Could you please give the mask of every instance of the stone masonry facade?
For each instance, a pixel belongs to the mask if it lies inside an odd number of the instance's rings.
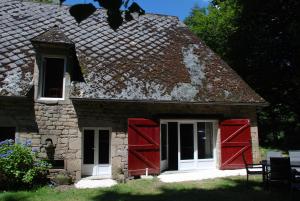
[[[55,153],[55,160],[65,160],[65,167],[71,175],[76,176],[76,178],[80,178],[81,164],[81,138],[79,132],[77,116],[74,109],[73,105],[67,102],[63,102],[61,103],[35,103],[34,110],[35,108],[36,121],[38,126],[40,138],[40,144],[45,143],[46,138],[50,138],[56,146]]]
[[[233,118],[250,118],[251,122],[251,129],[253,156],[255,162],[259,161],[260,157],[258,145],[258,133],[256,119],[256,111],[255,107],[247,106],[230,106],[183,104],[143,103],[128,103],[112,102],[90,101],[77,100],[71,101],[61,101],[49,103],[45,102],[35,102],[31,99],[27,98],[2,98],[0,101],[0,126],[7,126],[16,127],[17,135],[18,140],[23,141],[30,139],[34,148],[40,148],[47,138],[51,138],[56,146],[55,153],[55,159],[65,161],[65,169],[72,175],[74,179],[79,179],[81,175],[82,151],[82,129],[86,127],[100,127],[111,128],[111,153],[112,177],[117,179],[123,174],[126,178],[127,172],[128,145],[127,132],[127,122],[128,118],[150,118],[158,120],[166,117],[170,118],[203,119],[208,117],[219,120]],[[219,132],[218,130],[217,143],[217,159],[219,158],[220,152]]]

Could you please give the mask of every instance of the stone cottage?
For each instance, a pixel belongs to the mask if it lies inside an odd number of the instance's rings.
[[[256,108],[263,106],[267,103],[257,94],[225,63],[200,40],[188,30],[186,26],[175,17],[149,14],[140,17],[136,20],[125,23],[115,32],[107,24],[105,11],[99,9],[90,17],[78,25],[68,11],[69,7],[12,0],[0,0],[0,139],[13,138],[17,141],[31,140],[33,148],[41,149],[47,142],[53,143],[54,151],[54,160],[77,179],[83,176],[94,175],[105,177],[115,177],[120,174],[128,176],[136,176],[147,173],[158,174],[165,170],[181,170],[214,168],[231,169],[242,167],[241,158],[242,153],[246,154],[247,160],[256,162],[259,158]]]

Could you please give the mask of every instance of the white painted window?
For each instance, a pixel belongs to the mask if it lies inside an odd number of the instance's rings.
[[[40,99],[53,100],[51,99],[59,100],[63,100],[65,95],[65,81],[66,63],[66,59],[65,57],[53,56],[46,56],[42,57],[42,67],[40,76],[41,76],[39,88],[40,95]]]

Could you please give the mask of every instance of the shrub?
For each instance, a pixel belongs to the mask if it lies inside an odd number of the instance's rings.
[[[69,175],[63,174],[58,174],[54,176],[53,181],[56,183],[54,184],[61,185],[68,185],[72,183],[72,179]]]
[[[6,140],[1,142],[0,143],[0,168],[1,174],[5,176],[6,180],[6,184],[4,188],[8,189],[15,188],[29,188],[39,184],[43,181],[45,181],[48,169],[50,168],[50,164],[43,160],[37,159],[37,152],[33,152],[30,147],[30,142],[28,141],[24,144],[18,144],[11,140]]]

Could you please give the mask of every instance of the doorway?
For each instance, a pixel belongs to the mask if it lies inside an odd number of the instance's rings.
[[[110,129],[100,128],[85,128],[83,131],[83,150],[82,171],[82,175],[87,176],[98,176],[111,177],[111,170],[110,143],[111,133]]]
[[[215,158],[216,154],[216,141],[217,125],[217,121],[213,120],[161,120],[161,170],[183,170],[202,169],[206,169],[215,168],[216,166]]]

